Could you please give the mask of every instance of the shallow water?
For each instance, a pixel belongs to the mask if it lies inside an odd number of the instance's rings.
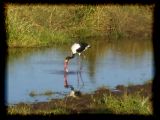
[[[6,84],[7,86],[6,91],[7,99],[6,104],[13,104],[21,102],[47,101],[53,98],[57,98],[66,96],[71,91],[71,87],[84,93],[93,91],[100,87],[105,86],[111,89],[114,89],[118,85],[142,84],[148,81],[153,79],[152,46],[150,40],[140,40],[142,41],[134,40],[125,40],[113,42],[103,41],[90,41],[91,48],[86,51],[81,58],[82,69],[80,72],[78,62],[79,58],[78,55],[70,61],[69,66],[69,72],[66,74],[64,74],[63,62],[65,57],[70,54],[70,45],[60,46],[54,46],[51,48],[27,48],[29,49],[19,48],[9,49],[8,65],[7,74],[7,80]],[[47,95],[47,92],[51,92],[54,94]]]

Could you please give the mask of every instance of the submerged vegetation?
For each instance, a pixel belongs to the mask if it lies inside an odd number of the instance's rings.
[[[112,91],[104,87],[100,88],[93,93],[89,94],[82,94],[81,96],[75,97],[68,97],[68,96],[63,99],[55,99],[48,102],[42,102],[29,104],[25,103],[20,103],[12,106],[8,106],[8,114],[13,115],[18,114],[23,115],[40,114],[44,115],[59,114],[76,114],[87,113],[91,113],[118,114],[137,114],[150,115],[152,114],[151,89],[151,82],[149,82],[142,85],[132,85],[127,87],[123,86],[117,86],[116,90]]]
[[[50,96],[55,93],[49,90],[47,91],[46,91],[43,93],[38,93],[35,91],[31,91],[29,94],[29,96],[33,97],[36,96],[45,96],[43,95],[48,96]]]
[[[122,38],[142,37],[146,39],[151,39],[152,21],[152,6],[127,5],[122,6],[116,5],[22,5],[8,4],[6,7],[6,20],[8,40],[8,47],[33,47],[46,46],[50,46],[54,44],[64,44],[72,42],[78,40],[85,40],[89,38],[96,37],[105,37],[105,40],[119,40]]]

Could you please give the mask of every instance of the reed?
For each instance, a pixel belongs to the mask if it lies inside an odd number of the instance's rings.
[[[78,39],[81,40],[85,40],[90,37],[97,37],[102,36],[109,40],[119,40],[123,38],[141,37],[149,39],[151,38],[152,30],[152,6],[126,5],[121,6],[117,5],[38,5],[22,5],[8,4],[6,7],[6,28],[8,39],[8,47],[33,47],[46,46],[50,46],[54,44],[65,44],[70,43]]]

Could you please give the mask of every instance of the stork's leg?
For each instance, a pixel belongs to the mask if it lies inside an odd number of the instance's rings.
[[[79,71],[80,67],[80,59],[78,55],[77,60],[77,73]]]
[[[80,55],[80,72],[82,69],[82,61],[83,59]]]
[[[82,78],[81,71],[78,71],[77,74],[77,80],[78,82],[77,87],[80,92],[80,89],[84,87],[84,82]]]
[[[79,79],[78,75],[79,71],[77,71],[77,75],[78,87],[79,85]]]
[[[82,78],[81,72],[79,72],[80,79],[82,83],[82,86],[84,86],[84,82]]]

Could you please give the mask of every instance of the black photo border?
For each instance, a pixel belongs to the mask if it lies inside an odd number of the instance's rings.
[[[0,111],[1,117],[8,119],[17,119],[17,116],[18,117],[29,120],[34,117],[35,119],[35,116],[38,120],[41,119],[50,119],[48,118],[57,119],[87,119],[89,120],[94,118],[95,119],[103,119],[108,120],[106,119],[117,120],[121,119],[124,120],[139,120],[143,119],[148,120],[155,119],[160,120],[160,71],[160,41],[160,0],[102,0],[85,0],[87,1],[81,0],[73,0],[75,1],[67,0],[5,0],[1,0],[0,3],[0,87],[1,91],[0,104]],[[154,4],[153,20],[152,35],[153,51],[154,71],[154,75],[152,88],[152,92],[153,98],[152,96],[153,106],[153,115],[135,115],[137,114],[130,115],[126,115],[106,114],[92,114],[72,115],[55,115],[57,116],[52,115],[48,116],[38,115],[29,115],[25,116],[17,115],[7,115],[7,108],[4,103],[6,98],[5,94],[6,84],[6,71],[8,51],[6,30],[5,19],[6,16],[5,9],[6,4],[11,4],[9,3],[16,4],[20,4],[18,5],[25,4],[103,4],[107,5],[108,4],[129,5],[133,4],[146,5],[152,5]]]

